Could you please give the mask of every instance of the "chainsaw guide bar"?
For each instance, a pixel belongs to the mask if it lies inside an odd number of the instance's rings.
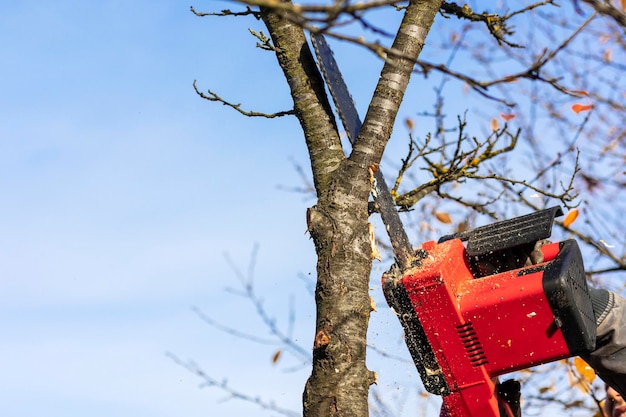
[[[361,129],[362,124],[354,103],[334,57],[333,53],[322,34],[311,33],[311,40],[319,66],[349,140],[353,146]],[[414,255],[412,246],[405,231],[394,202],[381,170],[377,168],[374,172],[374,178],[372,193],[376,207],[387,230],[391,243],[396,261],[403,270],[410,267]]]

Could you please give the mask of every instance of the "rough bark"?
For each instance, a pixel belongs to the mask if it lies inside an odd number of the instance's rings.
[[[394,54],[387,59],[360,134],[349,158],[345,157],[320,74],[316,68],[302,29],[269,10],[262,10],[262,16],[277,50],[277,58],[290,87],[296,113],[304,132],[310,156],[313,176],[318,198],[317,204],[307,212],[308,228],[314,243],[318,259],[316,295],[317,316],[313,353],[313,368],[303,394],[304,417],[364,417],[368,415],[368,387],[375,382],[375,374],[366,367],[366,336],[371,307],[369,284],[372,261],[372,250],[369,239],[368,202],[371,187],[368,168],[380,161],[412,71],[414,61],[421,50],[425,38],[442,1],[410,1],[393,47]]]
[[[278,14],[266,9],[261,9],[262,18],[271,36],[278,60],[289,86],[294,103],[294,110],[303,130],[310,157],[314,183],[317,192],[326,188],[329,176],[345,158],[334,117],[324,87],[324,83],[316,65],[302,28],[284,19]]]
[[[415,61],[418,57],[423,47],[426,37],[443,2],[439,0],[428,0],[426,1],[411,1],[407,8],[388,57],[383,68],[359,136],[350,157],[356,161],[360,161],[364,164],[379,163],[392,131],[393,126],[413,70]]]

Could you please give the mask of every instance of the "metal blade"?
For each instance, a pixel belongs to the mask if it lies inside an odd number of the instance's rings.
[[[332,51],[326,41],[324,35],[311,33],[311,40],[322,73],[332,97],[336,108],[349,140],[352,145],[355,142],[362,125],[352,97],[338,67]]]
[[[333,54],[323,35],[311,33],[311,40],[322,73],[332,97],[348,138],[353,145],[356,140],[362,125],[354,103],[336,62]],[[374,173],[374,181],[372,193],[376,205],[387,230],[393,248],[394,256],[399,267],[403,270],[409,269],[414,253],[413,248],[407,236],[384,178],[381,170],[377,169]]]

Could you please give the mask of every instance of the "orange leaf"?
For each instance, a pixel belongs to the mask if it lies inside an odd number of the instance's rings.
[[[405,123],[407,127],[410,131],[413,131],[414,127],[414,123],[412,119],[408,118],[406,118],[405,121]]]
[[[584,360],[579,357],[574,357],[574,365],[577,370],[582,378],[586,381],[591,384],[594,380],[596,376],[595,372]]]
[[[490,124],[492,131],[497,131],[499,128],[499,124],[497,119],[496,118],[492,118]]]
[[[272,359],[272,364],[276,364],[278,361],[281,355],[282,351],[279,349],[273,354]]]
[[[571,93],[579,95],[588,97],[589,95],[589,93],[587,91],[583,90],[571,90]]]
[[[435,217],[441,222],[445,224],[449,224],[452,223],[452,220],[449,214],[444,212],[435,212]]]
[[[569,227],[577,218],[579,214],[579,210],[575,208],[568,212],[564,219],[563,224],[565,227]]]
[[[576,103],[571,106],[572,111],[578,114],[582,112],[591,110],[593,107],[593,105],[591,104],[584,104]]]
[[[507,122],[515,118],[517,116],[514,114],[507,114],[501,113],[500,116],[503,119]]]

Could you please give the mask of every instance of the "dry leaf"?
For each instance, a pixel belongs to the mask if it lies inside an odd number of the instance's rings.
[[[593,107],[593,105],[591,104],[583,104],[577,103],[571,106],[572,111],[578,114],[582,112],[591,110]]]
[[[452,222],[451,216],[448,213],[444,212],[435,212],[435,217],[441,222],[445,224],[451,224]]]
[[[571,93],[578,95],[584,96],[587,97],[589,96],[589,93],[587,91],[583,90],[571,90]]]
[[[501,112],[500,117],[507,122],[515,118],[517,116],[514,114],[506,114],[502,113]]]
[[[589,393],[591,389],[591,385],[596,376],[593,370],[585,361],[578,357],[575,357],[573,363],[574,366],[568,368],[568,375],[569,383],[572,388],[577,388],[585,394]]]
[[[407,127],[410,131],[413,131],[414,127],[414,123],[412,119],[410,118],[406,118],[405,121],[405,123]]]
[[[579,214],[579,210],[575,208],[568,212],[564,219],[563,224],[565,227],[569,227],[577,218]]]
[[[280,358],[282,352],[280,349],[273,354],[272,359],[272,364],[276,364]]]
[[[603,53],[603,59],[605,63],[610,63],[612,60],[612,50],[610,49],[605,49]]]
[[[492,130],[493,131],[497,131],[499,128],[499,123],[497,119],[492,117],[490,125]]]
[[[591,384],[596,377],[596,373],[584,360],[579,357],[574,357],[574,365],[576,369],[579,373],[583,380]]]
[[[550,392],[554,390],[554,388],[551,384],[550,386],[541,387],[539,390],[540,395],[541,394],[546,394],[544,393]]]

